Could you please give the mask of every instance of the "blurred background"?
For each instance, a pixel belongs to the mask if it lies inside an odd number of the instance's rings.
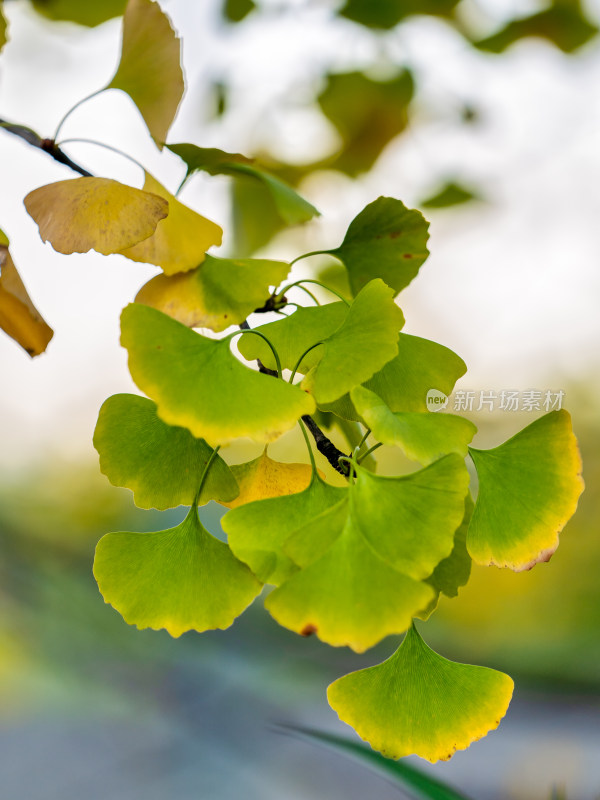
[[[285,232],[266,196],[246,201],[247,186],[224,177],[197,176],[182,190],[182,200],[225,227],[224,251],[241,256],[256,252],[281,259],[338,244],[355,213],[382,193],[422,209],[431,223],[430,258],[400,299],[408,332],[442,342],[463,357],[470,369],[457,388],[475,391],[562,391],[580,441],[587,489],[552,561],[524,574],[474,567],[470,583],[454,601],[444,600],[423,632],[429,644],[448,658],[504,669],[516,679],[515,698],[500,729],[443,765],[415,762],[479,800],[539,800],[562,786],[569,800],[600,798],[600,556],[598,479],[600,470],[599,355],[600,239],[598,234],[600,158],[600,3],[574,0],[336,0],[162,0],[182,38],[188,91],[168,139],[249,154],[295,185],[323,214],[311,223]],[[12,256],[35,303],[56,333],[46,353],[33,361],[4,334],[0,339],[0,778],[2,800],[150,800],[398,797],[400,792],[353,762],[277,732],[278,722],[350,733],[326,704],[325,687],[344,672],[382,661],[398,643],[391,639],[361,656],[280,630],[257,601],[231,630],[172,639],[166,634],[132,629],[100,598],[91,571],[95,543],[108,530],[160,530],[183,519],[184,509],[163,513],[136,510],[128,491],[112,488],[100,473],[91,440],[99,406],[113,392],[134,390],[118,340],[120,310],[157,269],[115,256],[61,255],[43,244],[21,201],[27,191],[75,174],[0,130],[0,225],[10,238]],[[111,79],[120,51],[120,0],[4,0],[10,38],[0,58],[0,116],[49,137],[69,107]],[[130,98],[114,90],[90,100],[69,117],[60,138],[93,138],[131,153],[173,192],[185,174],[177,157],[155,149]],[[121,157],[89,144],[72,143],[64,149],[90,171],[142,186],[142,171]],[[495,446],[541,414],[495,410],[468,414],[480,428],[475,446]],[[280,460],[304,459],[302,442],[291,433],[270,450]],[[343,289],[343,277],[333,263],[316,258],[297,267],[322,274]],[[251,459],[261,448],[244,442],[224,453],[229,462]],[[202,510],[203,522],[218,534],[220,511],[214,504]],[[389,474],[405,467],[384,452],[382,469]],[[232,214],[232,194],[245,213]]]

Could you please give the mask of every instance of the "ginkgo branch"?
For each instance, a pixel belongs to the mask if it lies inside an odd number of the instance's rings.
[[[84,177],[92,177],[92,174],[68,157],[55,142],[53,139],[42,139],[36,132],[29,128],[0,119],[0,127],[12,134],[22,139],[30,145],[45,152],[58,162],[70,168]]]

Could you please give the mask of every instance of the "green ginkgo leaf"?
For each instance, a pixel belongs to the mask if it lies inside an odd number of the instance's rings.
[[[547,39],[565,53],[572,53],[598,34],[598,27],[587,18],[578,0],[554,0],[550,6],[530,16],[511,20],[501,29],[492,35],[474,43],[479,49],[499,54],[523,38],[532,37],[539,37]]]
[[[131,247],[122,250],[121,254],[134,261],[149,263],[161,267],[165,275],[171,275],[192,270],[205,260],[205,250],[212,246],[221,244],[223,231],[217,224],[202,216],[180,202],[147,172],[145,176],[144,191],[163,197],[168,201],[169,213],[167,218],[159,222],[154,233],[146,239]]]
[[[344,529],[327,551],[306,567],[293,574],[266,598],[265,606],[278,623],[303,635],[314,633],[323,641],[334,646],[348,646],[358,652],[363,652],[389,634],[400,633],[407,629],[413,617],[430,603],[434,596],[433,589],[426,584],[410,578],[381,559],[365,541],[355,517],[351,496]]]
[[[328,701],[343,722],[348,724],[376,750],[393,759],[415,754],[433,763],[450,759],[456,750],[464,749],[496,728],[505,714],[511,699],[514,686],[512,679],[503,673],[484,667],[460,664],[443,658],[428,647],[412,626],[397,651],[381,664],[349,674],[335,681],[328,687]]]
[[[118,394],[107,399],[101,408],[93,439],[94,445],[100,456],[100,468],[113,485],[132,489],[136,506],[163,510],[183,505],[191,505],[196,497],[200,479],[214,451],[204,440],[194,438],[188,429],[167,425],[157,416],[156,404],[147,398],[129,394]],[[233,500],[240,491],[228,465],[217,455],[213,459],[198,502],[202,505],[212,499],[222,502]]]
[[[98,542],[94,563],[94,575],[104,599],[121,614],[126,622],[139,628],[166,629],[174,638],[189,630],[201,631],[228,628],[260,592],[261,586],[248,568],[234,557],[228,546],[211,535],[200,522],[194,505],[184,521],[177,527],[153,533],[120,532],[107,534]]]
[[[404,573],[418,580],[427,578],[442,559],[450,555],[454,544],[454,535],[464,517],[464,505],[469,483],[469,476],[463,459],[452,453],[419,471],[400,477],[378,476],[358,466],[356,482],[351,491],[355,499],[354,515],[365,539],[380,557]]]
[[[301,416],[312,413],[315,407],[313,399],[299,388],[288,383],[250,369],[237,360],[231,351],[229,339],[217,340],[204,337],[164,314],[148,306],[135,303],[125,307],[121,317],[122,345],[129,350],[129,368],[135,383],[157,404],[159,417],[169,424],[188,428],[196,438],[204,438],[210,445],[224,444],[243,436],[265,443],[273,440],[294,426]]]
[[[560,532],[577,508],[578,499],[584,488],[581,472],[581,460],[568,411],[551,411],[535,421],[500,446],[489,450],[468,449],[478,471],[479,491],[467,538],[467,546],[472,559],[479,564],[507,567],[515,571],[529,570],[537,563],[549,560],[558,546]]]
[[[136,297],[136,301],[154,307],[189,327],[209,328],[217,332],[242,322],[256,309],[264,305],[269,296],[269,287],[276,287],[283,281],[290,269],[289,264],[285,262],[261,259],[225,259],[206,255],[201,267],[185,274],[168,276],[158,275],[145,284]],[[272,360],[272,351],[258,336],[250,335],[241,339],[237,344],[243,354],[241,343],[245,338],[263,343]]]
[[[234,154],[213,148],[202,148],[192,144],[183,143],[168,145],[169,149],[181,158],[187,164],[187,174],[190,175],[197,171],[205,171],[212,175],[225,175],[259,181],[268,192],[284,222],[288,225],[301,224],[320,214],[318,210],[302,197],[286,182],[276,177],[250,159],[240,154]]]
[[[342,261],[348,272],[351,289],[355,295],[372,279],[380,278],[394,290],[393,295],[397,294],[410,283],[429,254],[426,245],[429,237],[428,224],[419,211],[407,209],[402,202],[393,198],[381,197],[365,207],[350,224],[343,242],[339,247],[326,252]]]
[[[49,241],[54,249],[64,254],[87,252],[92,249],[105,255],[120,252],[151,236],[155,231],[159,222],[169,214],[169,204],[163,197],[105,178],[81,177],[61,181],[46,185],[32,191],[24,199],[26,210],[36,223],[43,241]]]
[[[81,0],[32,0],[33,7],[40,14],[49,19],[59,21],[69,21],[89,27],[95,27],[108,20],[123,14],[126,4],[126,0],[93,0],[93,2],[81,2]]]
[[[5,17],[4,18],[2,3],[0,3],[0,51],[2,50],[8,39],[7,34],[7,28],[8,26]]]
[[[376,372],[397,355],[398,349],[397,343],[399,330],[405,322],[402,313],[393,300],[393,291],[381,279],[373,279],[359,292],[340,327],[324,341],[322,357],[316,367],[308,373],[302,382],[302,388],[311,393],[319,403],[333,402],[351,389],[367,380]]]
[[[234,509],[225,515],[221,522],[231,548],[236,557],[248,565],[261,582],[278,585],[297,570],[296,564],[285,554],[282,546],[296,530],[328,508],[337,503],[347,494],[347,489],[326,484],[315,472],[309,486],[299,493],[252,502]]]
[[[481,195],[475,190],[469,188],[461,183],[451,180],[441,185],[437,190],[429,195],[419,202],[419,206],[424,208],[441,209],[449,208],[453,207],[481,199]]]
[[[180,41],[172,27],[169,17],[162,11],[160,5],[152,0],[128,0],[123,19],[123,33],[120,63],[114,76],[106,88],[120,89],[129,95],[138,108],[156,144],[162,148],[184,92],[185,86],[181,66]]]
[[[349,507],[348,502],[348,489],[343,494],[336,497],[336,502],[323,510],[318,514],[304,521],[283,543],[282,550],[298,567],[307,567],[322,556],[342,533],[347,523]]]
[[[425,580],[436,592],[436,596],[429,607],[418,614],[419,618],[425,620],[431,615],[438,605],[439,598],[442,593],[448,597],[452,598],[457,596],[459,588],[467,584],[470,576],[472,561],[466,546],[466,538],[474,506],[471,496],[467,494],[465,501],[465,513],[462,521],[454,536],[454,545],[450,554],[438,564],[430,577]]]
[[[260,326],[256,330],[266,336],[278,353],[282,367],[290,370],[297,366],[300,373],[305,374],[321,360],[324,348],[316,347],[308,353],[298,366],[299,359],[314,345],[330,337],[343,323],[348,313],[348,306],[341,301],[321,306],[301,307],[285,318]],[[266,366],[272,369],[276,367],[274,356],[266,342],[256,335],[246,334],[239,339],[238,348],[246,360],[259,359]]]
[[[362,25],[378,29],[390,29],[396,26],[401,20],[413,15],[424,15],[449,16],[459,0],[347,0],[338,14]]]
[[[467,455],[468,445],[477,431],[476,426],[465,418],[455,415],[426,412],[392,412],[386,404],[374,393],[360,385],[351,391],[351,399],[356,409],[372,432],[375,439],[385,444],[400,447],[410,459],[428,464],[449,453],[456,453],[463,456]]]
[[[9,252],[9,241],[4,232],[0,229],[0,328],[21,346],[32,358],[44,352],[53,336],[53,331],[47,324],[31,300]]]
[[[432,341],[400,332],[398,339],[398,355],[387,363],[383,368],[363,385],[379,396],[393,412],[427,412],[427,393],[433,388],[447,395],[451,393],[455,383],[466,371],[466,366],[462,359],[449,349]],[[331,411],[348,420],[360,421],[361,417],[354,407],[348,394],[332,404],[318,403],[322,410]]]

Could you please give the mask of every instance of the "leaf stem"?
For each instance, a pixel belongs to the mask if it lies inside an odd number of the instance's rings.
[[[231,334],[227,337],[230,341],[234,337],[239,335],[243,333],[253,334],[258,336],[264,340],[272,351],[277,367],[277,376],[282,378],[282,371],[281,362],[277,351],[273,345],[265,335],[256,330],[248,328],[241,331],[237,331]]]
[[[319,255],[325,255],[330,254],[330,251],[324,250],[319,250],[317,251],[312,251],[298,256],[290,262],[292,265],[297,262],[301,260],[312,256]]]
[[[306,428],[302,420],[299,420],[298,423],[302,432],[304,438],[308,449],[310,459],[313,477],[317,474],[317,470],[314,456]]]
[[[366,441],[371,432],[371,428],[367,428],[366,432],[356,447],[355,450],[356,453],[359,453]]]
[[[56,144],[57,148],[66,145],[64,144],[77,143],[92,144],[111,151],[129,160],[137,166],[146,174],[146,170],[144,166],[132,156],[111,145],[91,139],[83,138],[70,138]]]
[[[201,477],[199,486],[192,506],[190,512],[197,507],[199,502],[202,490],[204,487],[210,468],[220,449],[220,444],[215,448],[214,448],[208,460],[204,469]]]
[[[279,291],[278,297],[283,295],[290,289],[296,286],[300,286],[302,288],[301,284],[305,283],[309,283],[317,285],[333,294],[347,306],[351,306],[348,300],[335,290],[315,279],[301,279],[289,284]],[[293,260],[290,264],[294,264]]]
[[[294,367],[290,376],[289,383],[293,383],[292,382],[299,368],[302,361],[309,352],[319,346],[323,344],[323,342],[317,342],[309,347],[300,357]]]
[[[303,291],[314,301],[317,306],[320,306],[321,304],[315,295],[309,290],[305,287],[301,285],[297,285],[297,288],[301,289]]]
[[[383,442],[379,442],[370,448],[362,454],[357,459],[357,463],[359,464],[368,456],[377,449],[382,446]]]
[[[79,107],[84,103],[96,96],[105,91],[107,87],[103,87],[98,90],[83,98],[74,104],[64,115],[60,121],[56,129],[55,133],[53,137],[55,142],[58,137],[59,133],[69,116]]]

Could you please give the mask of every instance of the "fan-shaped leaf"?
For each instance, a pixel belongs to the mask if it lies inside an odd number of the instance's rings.
[[[163,197],[168,201],[169,213],[167,218],[159,222],[154,233],[149,237],[133,246],[122,250],[121,254],[134,261],[144,262],[160,266],[166,275],[189,271],[198,266],[205,258],[205,251],[212,246],[221,244],[223,231],[219,226],[181,203],[154,178],[146,172],[144,191]]]
[[[571,427],[570,416],[565,410],[551,412],[536,420],[502,445],[490,450],[468,449],[475,464],[479,480],[479,491],[467,539],[468,552],[476,563],[509,568],[518,572],[532,568],[536,563],[549,560],[558,546],[560,532],[575,510],[584,486],[581,476],[581,459]]]
[[[429,224],[418,211],[407,209],[402,202],[393,198],[381,197],[365,207],[351,223],[342,244],[337,248],[326,252],[341,260],[348,271],[351,289],[355,295],[373,278],[381,278],[397,294],[410,283],[429,254],[426,245],[429,237],[428,230]]]
[[[284,319],[266,324],[254,329],[266,336],[277,351],[283,368],[292,369],[297,366],[299,358],[312,346],[330,337],[342,324],[348,313],[348,306],[342,302],[337,302],[326,305],[310,307],[301,307]],[[276,367],[274,356],[266,342],[256,335],[246,334],[238,342],[238,347],[242,355],[248,360],[259,359],[266,366],[272,369]],[[323,348],[320,347],[310,351],[302,361],[298,370],[302,374],[306,374],[323,357]]]
[[[228,628],[260,592],[261,587],[248,568],[233,556],[227,545],[213,537],[201,524],[194,505],[184,521],[177,527],[155,533],[118,532],[105,535],[98,544],[94,564],[94,574],[104,599],[120,613],[128,624],[134,624],[139,628],[166,629],[174,638],[189,630],[201,631]]]
[[[351,391],[351,399],[356,409],[372,432],[374,437],[382,443],[400,447],[410,459],[428,464],[451,452],[466,456],[469,444],[477,430],[475,425],[463,417],[448,414],[425,412],[391,412],[388,406],[374,393],[360,385]]]
[[[93,0],[93,2],[81,2],[81,0],[32,0],[34,9],[40,14],[49,19],[57,21],[69,21],[89,27],[94,27],[108,20],[123,14],[126,4],[126,0]]]
[[[222,519],[222,526],[228,536],[228,542],[236,557],[248,564],[252,571],[262,582],[278,585],[298,569],[281,547],[296,530],[328,508],[337,503],[347,494],[347,489],[331,486],[325,482],[315,473],[309,486],[301,492],[253,502],[230,511]]]
[[[154,0],[129,0],[123,17],[123,37],[120,63],[114,76],[106,88],[117,88],[127,93],[137,106],[155,142],[162,148],[184,92],[185,85],[180,60],[180,41],[175,32],[168,17]]]
[[[181,505],[191,505],[196,497],[200,479],[213,452],[212,448],[202,439],[195,439],[187,429],[167,425],[157,417],[155,402],[136,395],[118,394],[107,399],[101,408],[94,435],[94,445],[100,456],[100,468],[113,485],[132,489],[136,505],[142,508],[155,508],[163,510]],[[240,490],[227,464],[217,455],[213,460],[199,499],[201,505],[212,499],[220,502],[232,500]]]
[[[0,328],[19,344],[32,357],[41,354],[46,348],[53,336],[53,332],[43,319],[33,304],[14,264],[8,248],[8,238],[0,229]]]
[[[202,148],[192,144],[178,144],[168,145],[169,149],[176,154],[186,163],[188,175],[198,171],[205,171],[212,175],[227,175],[238,178],[242,177],[258,180],[269,193],[282,219],[289,225],[296,225],[307,221],[319,213],[316,208],[303,198],[286,182],[276,177],[250,159],[240,154],[233,154],[213,148]]]
[[[465,497],[468,491],[469,477],[463,459],[453,453],[419,471],[400,477],[378,476],[360,467],[352,491],[356,498],[354,513],[356,521],[368,543],[379,556],[407,575],[417,579],[427,578],[442,559],[446,558],[452,551],[455,532],[463,520]]]
[[[406,128],[408,121],[408,109],[414,95],[415,83],[411,72],[405,69],[389,80],[381,81],[375,80],[360,72],[327,75],[327,83],[318,100],[321,110],[336,128],[343,142],[340,152],[325,162],[324,166],[340,170],[352,176],[369,171],[385,147]]]
[[[250,369],[241,364],[230,351],[229,341],[208,339],[158,311],[145,305],[131,304],[122,313],[122,344],[129,350],[129,368],[136,384],[157,403],[159,417],[169,424],[188,428],[194,436],[205,439],[211,445],[224,444],[244,435],[261,442],[272,441],[295,425],[299,417],[314,412],[314,403],[311,397],[297,387]]]
[[[82,177],[49,184],[32,191],[24,199],[25,207],[38,226],[42,241],[49,241],[54,249],[62,253],[86,252],[92,249],[105,255],[117,253],[153,235],[159,222],[167,216],[170,206],[164,198],[120,183],[111,179],[90,177]]]
[[[344,529],[328,550],[308,566],[295,573],[265,599],[265,607],[280,624],[304,635],[315,633],[322,640],[334,646],[348,646],[360,653],[390,634],[403,632],[410,624],[411,618],[429,603],[434,596],[431,587],[406,576],[379,558],[365,541],[354,515],[351,499]]]
[[[138,293],[136,301],[153,307],[171,316],[188,327],[198,327],[221,331],[232,325],[241,323],[256,309],[261,307],[269,297],[269,287],[276,287],[283,281],[290,268],[286,262],[258,259],[224,259],[206,255],[201,267],[185,274],[169,276],[159,275],[151,279]],[[238,344],[242,353],[241,341],[255,340],[264,344],[269,356],[273,359],[271,350],[258,336],[250,335],[241,339]]]
[[[395,653],[381,664],[346,675],[328,686],[328,701],[342,721],[350,725],[376,750],[394,760],[413,753],[432,762],[450,759],[456,750],[464,749],[497,727],[509,705],[514,685],[510,677],[493,669],[456,663],[441,657],[426,645],[413,626]]]
[[[397,354],[398,333],[404,322],[403,314],[393,300],[393,291],[381,280],[375,279],[364,287],[354,301],[340,327],[324,341],[322,357],[316,367],[308,373],[302,382],[302,388],[311,393],[320,404],[334,401],[355,386],[367,380]]]
[[[249,462],[232,465],[231,470],[239,487],[239,495],[235,498],[222,504],[231,509],[256,501],[298,493],[307,488],[311,481],[312,473],[310,465],[302,463],[293,463],[277,462],[268,457],[266,449],[259,457]]]

